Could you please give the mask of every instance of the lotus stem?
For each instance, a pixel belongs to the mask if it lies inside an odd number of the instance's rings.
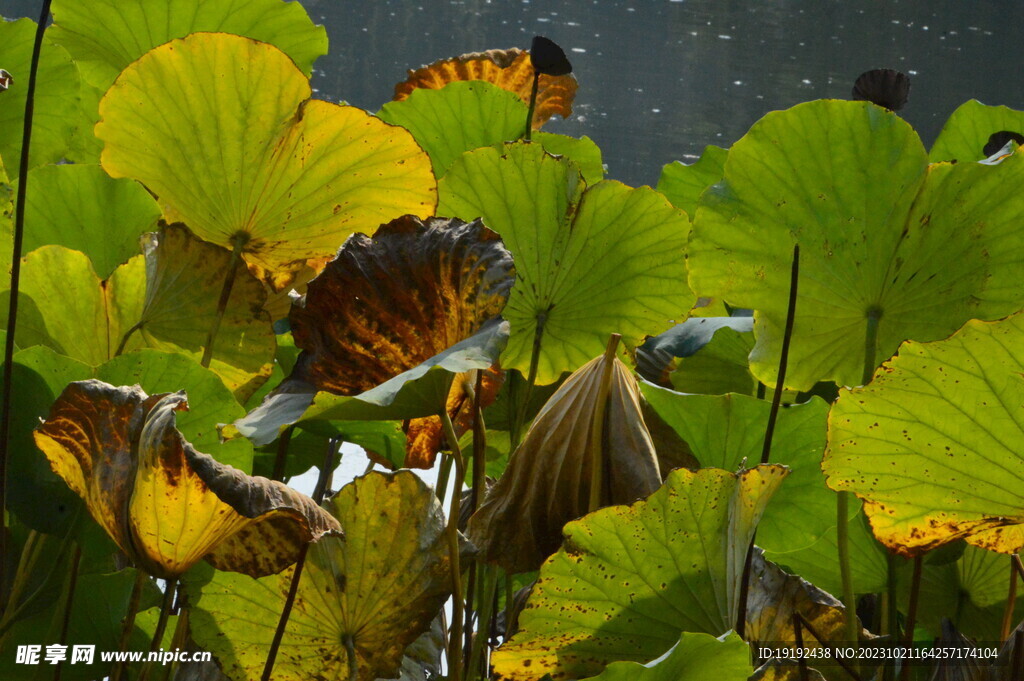
[[[439,414],[454,464],[455,472],[455,485],[451,497],[447,531],[448,544],[452,577],[453,601],[451,628],[449,635],[449,647],[448,651],[449,677],[450,681],[462,681],[462,628],[464,616],[464,607],[459,549],[458,528],[462,481],[465,476],[464,462],[453,425],[446,408],[442,408]]]
[[[189,628],[189,611],[187,605],[179,604],[178,619],[177,619],[170,646],[170,650],[177,652],[179,650],[185,647]],[[168,666],[164,675],[164,681],[171,681],[175,676],[180,662],[176,659]],[[185,594],[179,589],[178,596],[178,601],[186,600]]]
[[[0,556],[7,556],[6,521],[6,506],[7,466],[9,450],[13,367],[19,292],[21,260],[23,245],[26,200],[28,181],[29,153],[33,126],[35,93],[39,61],[46,24],[50,11],[51,0],[43,0],[34,40],[27,86],[20,159],[20,177],[16,198],[10,288],[5,345],[4,370],[0,400]],[[0,594],[6,582],[6,572],[5,561],[0,560]],[[0,598],[0,615],[6,608],[6,604]]]
[[[837,545],[844,612],[846,640],[856,648],[859,642],[856,611],[856,596],[853,588],[849,539],[849,512],[850,492],[840,490],[837,494]],[[854,657],[854,664],[857,664]]]
[[[534,115],[539,87],[539,79],[541,74],[538,71],[534,70],[531,92],[523,139],[527,141],[531,141],[532,135],[532,122]]]
[[[347,664],[349,673],[348,681],[358,681],[358,666],[355,653],[354,640],[351,634],[347,634],[342,638],[346,649]]]
[[[291,438],[293,434],[295,426],[290,424],[282,432],[279,438],[275,456],[274,465],[272,473],[272,479],[278,481],[283,480],[287,456]]]
[[[914,636],[914,631],[919,600],[920,587],[922,574],[923,560],[921,556],[915,556],[913,564],[913,574],[911,584],[909,602],[905,628],[904,645],[908,647],[913,644]],[[909,681],[911,666],[904,661],[904,665],[901,670],[900,681]]]
[[[172,578],[167,580],[160,611],[154,634],[149,649],[150,653],[156,652],[161,646],[168,619],[171,611],[178,582],[177,578]],[[138,681],[147,681],[155,661],[149,656],[140,673]]]
[[[798,292],[800,248],[798,244],[794,244],[791,266],[791,273],[787,313],[775,387],[764,438],[760,462],[763,465],[769,463],[773,436],[781,404],[781,398],[784,391],[785,380],[788,367],[788,355],[794,327]],[[756,534],[756,527],[747,549],[740,583],[735,630],[741,638],[745,638],[746,613],[752,567],[753,551]]]
[[[481,563],[479,572],[481,573],[481,587],[479,591],[478,602],[481,604],[477,619],[477,632],[472,642],[468,668],[469,679],[478,674],[482,678],[486,678],[486,673],[480,669],[486,665],[486,658],[483,651],[488,644],[490,622],[493,612],[497,583],[497,570],[495,566]]]
[[[483,371],[477,371],[475,384],[471,392],[473,407],[473,470],[471,504],[474,513],[482,501],[485,492],[486,480],[486,428],[482,410]]]
[[[512,452],[516,449],[521,441],[522,429],[530,403],[539,367],[539,358],[541,353],[544,330],[551,306],[546,311],[538,313],[536,317],[536,324],[525,390],[521,400],[514,400],[511,406],[510,442]]]
[[[125,653],[129,645],[140,603],[143,588],[148,576],[142,570],[136,570],[136,577],[125,618],[123,623],[121,635],[119,642],[119,652]],[[120,681],[126,664],[125,660],[119,659],[111,675],[111,681]]]
[[[591,425],[588,458],[590,463],[591,471],[588,507],[588,512],[595,512],[601,505],[601,492],[604,484],[603,475],[603,444],[604,424],[616,349],[621,338],[620,334],[615,333],[610,336],[603,358],[603,364],[593,419]]]
[[[795,639],[794,641],[796,650],[799,651],[804,648],[803,635],[802,636],[803,629],[801,619],[798,613],[794,612],[791,619],[791,626],[793,627]],[[797,658],[800,677],[800,681],[809,681],[808,669],[805,657],[801,655]]]
[[[1007,601],[1003,616],[1000,637],[1000,641],[1005,642],[1008,638],[1012,627],[1013,615],[1015,610],[1016,600],[1018,574],[1014,560],[1015,557],[1019,561],[1017,554],[1013,554],[1010,558],[1010,581],[1008,591]]]
[[[439,501],[443,505],[447,496],[447,490],[449,479],[451,474],[452,458],[448,457],[443,457],[439,467],[436,492]]]
[[[70,573],[66,589],[66,595],[64,602],[63,615],[58,643],[62,645],[66,645],[70,621],[73,608],[74,596],[76,590],[77,582],[81,560],[81,547],[76,543],[75,550],[72,557]],[[60,681],[64,664],[63,662],[59,662],[55,668],[53,677],[54,681]]]
[[[241,253],[249,239],[247,235],[237,234],[232,239],[233,247],[231,256],[218,302],[213,323],[208,333],[202,358],[200,364],[207,369],[212,361],[214,345],[231,293],[238,268],[241,261]]]
[[[799,622],[802,628],[809,632],[822,646],[830,651],[832,657],[847,674],[855,681],[860,681],[860,675],[854,667],[849,666],[848,662],[836,654],[833,646],[828,642],[826,638],[822,637],[812,624],[798,612],[793,615]]]

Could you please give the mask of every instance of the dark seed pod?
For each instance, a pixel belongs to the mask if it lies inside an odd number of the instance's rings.
[[[907,103],[910,87],[910,79],[906,74],[890,69],[874,69],[861,74],[855,82],[852,93],[852,100],[869,101],[892,111],[897,111],[903,108]]]
[[[0,69],[0,92],[6,91],[13,83],[13,78],[11,74],[7,71],[3,69]]]
[[[1011,140],[1015,142],[1019,145],[1024,145],[1024,135],[1016,132],[1003,130],[992,134],[982,150],[986,158],[998,152]]]
[[[546,37],[540,36],[534,36],[531,47],[530,56],[535,71],[541,74],[552,76],[559,76],[566,75],[572,72],[572,66],[561,47]]]

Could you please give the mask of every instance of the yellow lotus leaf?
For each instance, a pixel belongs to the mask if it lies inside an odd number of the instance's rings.
[[[127,67],[101,101],[96,135],[105,145],[100,161],[111,176],[136,178],[157,196],[166,221],[185,223],[198,237],[231,249],[238,245],[249,267],[280,291],[308,259],[329,256],[352,232],[372,232],[381,224],[403,214],[432,215],[436,204],[436,186],[429,158],[406,130],[387,124],[357,108],[312,99],[309,82],[292,60],[276,47],[244,37],[218,33],[196,33],[155,48]]]
[[[278,482],[247,475],[194,450],[175,427],[175,411],[189,408],[183,392],[147,396],[139,387],[117,387],[95,380],[71,383],[54,404],[47,419],[34,433],[36,443],[46,455],[53,469],[83,499],[94,518],[138,567],[159,578],[175,578],[204,558],[217,568],[261,576],[279,572],[295,561],[303,544],[340,529],[339,523],[307,497]]]
[[[504,50],[490,50],[485,52],[469,53],[456,57],[438,61],[416,70],[409,70],[407,79],[395,86],[394,102],[404,100],[417,88],[439,89],[453,81],[484,80],[516,94],[525,102],[529,103],[534,73],[529,53],[517,48]],[[536,107],[533,120],[533,129],[539,129],[555,113],[566,119],[572,112],[572,104],[578,86],[574,77],[570,74],[561,76],[540,75]]]

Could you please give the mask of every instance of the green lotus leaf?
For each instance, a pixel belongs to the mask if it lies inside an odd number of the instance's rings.
[[[80,86],[80,78],[78,70],[65,50],[51,42],[47,36],[41,49],[37,80],[29,168],[59,161],[64,155],[75,126]],[[0,21],[0,65],[12,75],[13,83],[0,97],[0,157],[11,179],[21,176],[20,159],[27,89],[36,25],[32,20],[26,18],[13,21]]]
[[[184,352],[199,360],[204,356],[210,330],[215,323],[226,271],[232,266],[231,252],[197,239],[181,226],[172,225],[163,228],[157,236],[155,245],[149,243],[146,253],[146,277],[145,304],[135,323],[120,341],[130,348],[141,340],[145,346],[172,352]],[[210,367],[242,401],[269,376],[274,356],[275,338],[269,316],[262,308],[266,293],[261,283],[243,267],[239,266],[214,339]]]
[[[80,96],[76,113],[76,125],[69,142],[69,147],[65,155],[65,159],[74,163],[99,165],[103,144],[94,134],[95,125],[99,122],[99,103],[106,90],[98,88],[83,80],[81,84]]]
[[[2,158],[0,158],[0,262],[4,263],[2,266],[4,275],[9,273],[13,256],[13,233],[14,211],[14,190],[8,179],[3,165]]]
[[[296,428],[289,439],[283,473],[284,479],[302,474],[314,467],[322,466],[330,440],[335,439],[361,446],[372,459],[394,469],[401,468],[404,462],[406,437],[399,421],[313,421],[305,423],[306,428]],[[279,442],[258,448],[254,461],[254,473],[272,479],[279,446]]]
[[[647,380],[663,387],[671,387],[670,374],[677,368],[677,358],[685,358],[696,354],[711,342],[718,331],[724,327],[728,327],[740,332],[750,332],[754,321],[749,317],[730,317],[712,316],[691,318],[658,335],[647,338],[644,343],[637,348],[635,353],[637,372]],[[747,360],[744,356],[744,367]]]
[[[816,381],[831,380],[840,385],[860,385],[866,372],[891,355],[905,338],[927,341],[947,336],[969,318],[995,319],[1019,309],[1024,302],[1019,285],[1024,263],[1016,254],[1024,247],[1024,236],[1017,227],[1024,216],[1024,203],[1016,199],[1015,187],[1024,180],[1024,152],[994,165],[969,163],[929,165],[918,135],[901,118],[870,103],[821,100],[766,115],[730,150],[723,181],[704,193],[695,219],[689,253],[690,284],[698,294],[721,298],[735,306],[755,309],[756,344],[750,359],[753,372],[764,384],[774,385],[786,314],[794,241],[800,245],[799,295],[786,387],[807,391]]]
[[[712,678],[721,681],[745,681],[751,676],[753,669],[750,663],[750,648],[735,632],[718,638],[702,633],[683,633],[676,644],[660,658],[643,665],[633,662],[613,662],[599,676],[591,677],[590,681],[704,681]]]
[[[91,366],[98,366],[115,356],[122,338],[141,314],[144,301],[146,280],[145,263],[141,255],[132,258],[125,264],[117,268],[106,281],[98,277],[89,258],[82,253],[59,246],[44,246],[28,254],[22,261],[16,341],[21,348],[42,345]],[[8,291],[1,296],[4,311],[7,305]],[[126,346],[126,350],[136,349],[141,343]]]
[[[836,496],[826,485],[819,465],[825,448],[826,425],[829,405],[819,398],[812,398],[808,403],[784,407],[780,410],[772,443],[771,462],[787,465],[791,471],[783,485],[784,492],[775,497],[766,510],[758,528],[758,545],[770,552],[795,550],[809,546],[836,524]],[[682,394],[641,381],[640,386],[647,401],[687,444],[701,466],[736,470],[760,461],[766,428],[771,407],[769,402],[745,395],[731,394],[720,396]]]
[[[349,679],[345,639],[350,638],[355,651],[359,678],[370,679],[396,677],[406,647],[428,629],[450,594],[450,568],[444,514],[433,490],[408,470],[391,473],[373,472],[344,487],[326,506],[345,529],[345,537],[327,537],[310,548],[273,673],[277,681],[305,681],[312,678]],[[291,581],[292,568],[279,574],[258,580],[216,571],[209,580],[185,578],[190,599],[192,634],[198,644],[216,654],[222,669],[234,679],[257,679],[261,673]]]
[[[552,155],[567,158],[578,166],[582,177],[588,186],[603,180],[605,176],[605,171],[600,148],[587,135],[579,138],[553,133],[537,131],[532,135],[532,139],[543,147],[545,151]]]
[[[830,415],[828,446],[822,466],[833,489],[852,491],[865,500],[864,508],[877,538],[892,550],[911,557],[960,538],[987,549],[1012,554],[1024,547],[1024,505],[1018,492],[1018,481],[1024,481],[1024,417],[1019,406],[1024,403],[1024,312],[998,322],[971,321],[947,340],[927,343],[909,341],[901,346],[899,354],[881,368],[870,386],[842,392]]]
[[[983,160],[990,155],[983,151],[992,134],[1002,131],[1009,131],[1024,135],[1024,112],[1011,109],[1005,106],[988,106],[972,98],[958,107],[946,122],[929,153],[929,160],[935,162],[956,160],[961,163]]]
[[[691,356],[681,360],[669,377],[673,387],[679,392],[719,395],[734,393],[753,396],[757,390],[758,382],[749,369],[748,358],[754,345],[753,332],[740,332],[728,327],[718,329],[710,342]]]
[[[305,544],[340,529],[336,520],[321,510],[313,501],[279,482],[248,476],[195,450],[175,427],[175,412],[189,408],[183,392],[149,396],[138,386],[118,387],[96,380],[71,382],[55,401],[45,421],[33,433],[35,442],[54,470],[84,500],[91,515],[136,566],[162,579],[176,578],[204,558],[220,569],[240,571],[256,576],[277,573],[294,562]]]
[[[193,358],[177,353],[169,353],[151,349],[141,349],[117,357],[96,369],[95,378],[114,385],[139,385],[149,394],[185,390],[189,397],[189,410],[178,413],[176,421],[177,428],[192,445],[220,462],[247,473],[252,470],[253,452],[251,444],[244,440],[221,442],[216,426],[243,416],[245,412],[216,373],[199,365]]]
[[[124,68],[150,50],[171,40],[199,32],[221,32],[241,35],[273,45],[289,56],[306,76],[310,75],[313,62],[327,52],[327,35],[324,26],[314,26],[302,4],[277,0],[231,0],[216,2],[196,0],[87,0],[83,2],[56,0],[51,8],[55,21],[51,39],[66,48],[78,64],[84,78],[94,85],[106,89]]]
[[[686,211],[689,216],[694,216],[701,195],[708,187],[722,180],[728,150],[710,144],[704,150],[697,161],[688,165],[677,161],[664,166],[656,188],[665,195],[674,206]]]
[[[781,465],[760,466],[736,474],[717,469],[671,471],[664,485],[647,499],[628,506],[607,507],[564,526],[565,545],[544,564],[539,579],[519,619],[520,631],[491,655],[494,670],[499,679],[535,680],[550,672],[555,679],[582,678],[598,673],[611,661],[649,662],[678,642],[681,631],[721,634],[735,626],[738,602],[739,581],[751,537],[764,508],[787,472]]]
[[[230,248],[241,247],[244,260],[279,291],[309,259],[329,257],[348,234],[374,231],[377,226],[403,214],[432,215],[437,197],[429,158],[406,130],[387,124],[354,107],[310,99],[309,81],[286,54],[266,43],[222,33],[197,33],[153,49],[125,69],[100,103],[101,120],[95,133],[104,143],[102,165],[113,177],[133,177],[157,195],[167,223],[182,222],[200,238]]]
[[[160,214],[159,206],[142,186],[130,180],[110,178],[98,165],[48,165],[30,171],[26,209],[26,224],[23,252],[27,253],[45,245],[55,244],[83,252],[90,258],[97,274],[102,278],[110,277],[115,268],[141,252],[140,238],[143,233],[154,230]]]
[[[408,129],[416,140],[430,156],[435,174],[438,178],[442,177],[454,160],[467,151],[519,138],[523,132],[528,107],[517,95],[490,83],[479,81],[456,81],[438,89],[415,88],[406,99],[386,103],[377,115],[384,121]]]
[[[577,166],[567,159],[551,157],[536,143],[507,144],[502,151],[487,147],[461,156],[441,181],[439,213],[469,219],[480,217],[489,228],[497,232],[515,259],[517,278],[503,315],[512,324],[512,335],[502,358],[502,367],[528,373],[534,346],[540,345],[536,379],[539,384],[551,383],[565,371],[575,369],[603,352],[609,333],[621,333],[625,342],[634,344],[650,333],[656,333],[685,317],[695,300],[685,284],[685,245],[689,224],[686,215],[671,206],[661,195],[648,188],[632,189],[614,181],[602,181],[587,189]]]

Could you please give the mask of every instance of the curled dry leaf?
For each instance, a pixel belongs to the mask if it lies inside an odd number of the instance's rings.
[[[360,394],[427,360],[477,332],[489,320],[497,316],[504,306],[515,275],[511,256],[497,236],[478,221],[469,222],[431,218],[424,222],[413,216],[405,216],[379,228],[373,238],[358,233],[349,238],[331,263],[309,284],[305,297],[291,309],[290,319],[296,345],[303,350],[290,380],[312,384],[318,390],[347,396]],[[430,467],[440,446],[441,430],[439,417],[416,418],[409,423],[406,467]],[[470,412],[462,379],[454,380],[446,409],[464,432]],[[493,398],[502,380],[499,371],[485,373],[485,397]]]
[[[598,403],[598,389],[607,360],[599,356],[572,374],[539,412],[520,446],[514,452],[504,475],[500,478],[470,522],[468,533],[487,561],[500,564],[511,573],[535,570],[561,545],[563,525],[588,513],[592,469],[589,454],[592,425],[598,409],[606,409],[602,442],[601,506],[629,503],[653,493],[661,484],[658,460],[641,412],[639,389],[630,371],[614,357],[607,406]]]
[[[138,387],[117,387],[95,380],[71,383],[56,401],[46,421],[35,432],[35,440],[53,468],[86,503],[90,513],[137,566],[160,578],[175,578],[204,557],[217,568],[259,576],[277,573],[295,561],[302,545],[340,528],[339,523],[309,498],[278,482],[247,475],[194,450],[175,427],[175,411],[188,409],[184,392],[148,396]]]
[[[534,72],[529,53],[517,48],[511,48],[506,50],[490,50],[485,52],[469,53],[452,58],[438,61],[414,71],[410,69],[407,79],[395,86],[395,101],[402,101],[416,88],[439,89],[453,81],[483,80],[515,93],[525,102],[529,103]],[[534,129],[539,129],[553,115],[557,114],[566,119],[572,112],[572,103],[578,86],[574,77],[570,74],[555,76],[541,74],[533,123]]]

